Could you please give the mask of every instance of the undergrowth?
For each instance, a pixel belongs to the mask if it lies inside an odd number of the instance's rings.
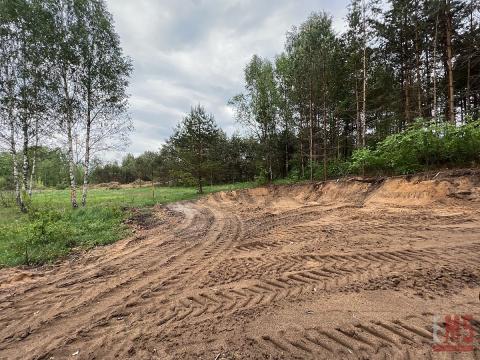
[[[191,200],[199,198],[195,188],[176,187],[168,188],[159,188],[143,187],[141,188],[124,188],[116,190],[98,189],[92,189],[89,193],[89,205],[85,208],[71,209],[69,205],[69,193],[65,190],[46,190],[34,193],[27,214],[23,214],[18,211],[13,201],[0,205],[0,267],[23,265],[39,265],[52,262],[67,255],[74,249],[86,249],[102,245],[110,244],[129,235],[129,228],[124,222],[129,216],[132,208],[148,208],[154,205],[168,203],[183,200]],[[210,186],[205,187],[205,193],[252,187],[256,183],[239,183],[235,184]]]

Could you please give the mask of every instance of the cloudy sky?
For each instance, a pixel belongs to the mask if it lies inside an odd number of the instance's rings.
[[[125,53],[132,58],[135,69],[130,86],[131,102],[131,115],[135,128],[128,151],[137,155],[146,150],[157,150],[172,132],[175,125],[193,105],[201,103],[214,115],[220,126],[230,134],[237,130],[232,111],[227,105],[228,100],[243,89],[243,69],[253,54],[271,58],[283,50],[285,35],[288,29],[303,22],[311,12],[325,10],[333,16],[335,28],[339,33],[342,29],[348,0],[136,0],[106,0],[113,16]],[[123,154],[118,153],[108,156],[119,159]]]

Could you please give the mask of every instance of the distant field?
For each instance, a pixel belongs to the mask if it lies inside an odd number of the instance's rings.
[[[32,210],[29,214],[22,214],[14,207],[0,207],[0,267],[27,264],[40,264],[52,261],[69,253],[75,247],[85,248],[112,243],[128,235],[128,229],[123,222],[129,215],[128,208],[146,208],[158,204],[162,204],[185,200],[192,200],[199,197],[195,188],[189,187],[156,187],[154,194],[152,187],[145,186],[136,188],[122,188],[117,190],[101,189],[91,189],[88,194],[88,207],[72,210],[70,206],[70,190],[41,190],[33,194],[31,206]],[[205,186],[203,191],[207,194],[213,192],[253,187],[256,183],[235,183],[237,184]],[[79,201],[82,195],[78,192]]]

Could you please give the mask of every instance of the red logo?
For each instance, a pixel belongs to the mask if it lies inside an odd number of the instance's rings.
[[[473,317],[470,315],[449,314],[444,316],[435,316],[433,324],[433,350],[439,352],[464,352],[473,351],[475,347],[476,332],[472,325]]]

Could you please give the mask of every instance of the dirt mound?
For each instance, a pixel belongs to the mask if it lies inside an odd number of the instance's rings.
[[[213,194],[196,202],[185,202],[155,208],[154,212],[134,211],[131,221],[137,230],[134,236],[112,245],[96,249],[57,266],[37,270],[3,269],[0,273],[0,359],[92,359],[96,358],[179,359],[421,359],[447,358],[433,351],[433,317],[448,314],[473,315],[472,327],[480,335],[480,276],[478,264],[480,253],[480,222],[479,177],[475,170],[382,179],[354,179],[296,186],[276,186]],[[479,353],[477,336],[473,352],[448,354],[449,359],[478,359]]]
[[[106,183],[101,183],[92,185],[93,188],[101,188],[99,189],[105,188],[111,190],[117,190],[121,188],[121,184],[118,182],[110,182]]]
[[[241,204],[251,204],[262,207],[283,208],[294,207],[301,205],[331,204],[335,203],[363,205],[374,204],[391,204],[395,206],[403,205],[408,206],[423,206],[436,202],[448,202],[455,199],[475,201],[480,201],[480,173],[473,171],[468,172],[464,171],[457,176],[455,171],[434,174],[373,179],[353,178],[323,182],[315,184],[283,186],[274,186],[218,193],[211,195],[209,200],[226,203],[237,202]]]

